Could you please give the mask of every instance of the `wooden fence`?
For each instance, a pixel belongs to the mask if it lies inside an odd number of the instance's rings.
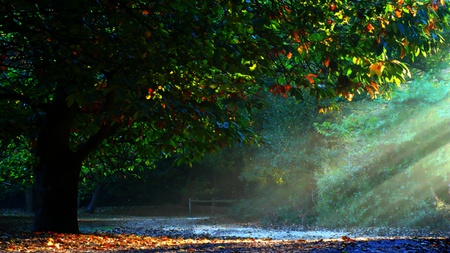
[[[189,198],[189,215],[191,218],[192,214],[192,208],[193,204],[198,203],[211,203],[211,215],[214,216],[215,216],[216,203],[217,204],[231,204],[237,202],[237,200],[220,200],[216,199],[206,200],[201,200]]]

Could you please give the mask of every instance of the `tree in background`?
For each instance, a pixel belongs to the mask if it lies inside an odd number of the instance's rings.
[[[0,151],[0,200],[5,200],[12,194],[19,192],[31,193],[33,184],[32,179],[32,169],[35,163],[35,157],[32,156],[28,147],[21,145],[23,138],[18,137],[15,142],[11,142],[6,148]],[[26,210],[31,212],[32,206],[32,193],[26,197]]]
[[[317,171],[318,185],[318,205],[319,221],[330,226],[354,225],[367,226],[381,225],[398,226],[448,226],[449,206],[448,180],[450,176],[449,172],[448,139],[450,134],[448,130],[450,94],[448,68],[449,54],[442,54],[411,64],[420,68],[413,68],[415,78],[393,93],[391,101],[379,101],[383,106],[375,108],[369,103],[363,103],[348,108],[342,116],[316,124],[317,129],[330,143],[328,150],[323,152],[337,153],[330,164]],[[444,50],[449,51],[448,43]],[[341,219],[334,219],[337,215]]]
[[[243,158],[245,154],[243,151],[243,145],[239,143],[229,147],[223,148],[218,152],[208,155],[201,162],[194,164],[193,169],[188,175],[186,188],[184,191],[185,197],[192,197],[198,199],[236,199],[246,197],[246,191],[242,181],[238,181],[243,167]]]
[[[316,124],[317,128],[330,142],[329,149],[324,148],[323,152],[338,153],[333,159],[331,165],[324,166],[316,172],[318,197],[317,205],[319,222],[328,226],[414,226],[443,227],[448,226],[449,208],[448,198],[449,158],[448,154],[449,148],[448,114],[449,96],[448,75],[432,70],[427,75],[412,82],[405,87],[408,91],[401,90],[394,93],[392,101],[383,101],[384,109],[374,109],[372,105],[365,103],[352,107],[352,110],[332,121],[327,121]],[[433,71],[443,80],[439,81],[433,77]]]
[[[38,201],[35,217],[35,231],[78,232],[76,205],[79,178],[82,167],[89,157],[102,155],[101,147],[115,143],[132,143],[135,150],[151,162],[174,154],[180,164],[201,158],[205,152],[216,150],[232,142],[255,143],[258,139],[251,128],[250,111],[261,107],[260,89],[269,88],[273,93],[287,96],[288,92],[300,99],[307,93],[328,104],[318,104],[319,110],[326,111],[335,97],[343,97],[350,101],[357,92],[367,92],[372,98],[403,82],[409,74],[408,67],[400,60],[435,53],[442,41],[440,33],[448,24],[448,9],[443,1],[230,1],[57,1],[48,0],[38,2],[2,0],[0,9],[1,59],[1,81],[0,100],[2,113],[0,138],[2,150],[8,150],[14,142],[20,141],[19,147],[29,147],[37,159],[33,167],[33,178]]]
[[[137,145],[133,144],[133,141],[128,141],[117,141],[107,142],[101,147],[99,151],[85,160],[81,169],[81,179],[84,195],[89,194],[91,197],[88,207],[86,208],[86,212],[93,213],[98,205],[101,193],[108,189],[109,191],[113,191],[120,187],[122,181],[128,178],[139,178],[144,170],[155,167],[150,161],[152,159],[144,154],[140,154],[136,149]]]
[[[263,218],[266,222],[290,224],[295,223],[311,223],[315,212],[315,172],[326,157],[326,153],[320,152],[320,147],[325,144],[321,137],[315,130],[312,124],[324,115],[319,114],[315,107],[314,98],[300,102],[291,97],[286,98],[267,95],[266,100],[269,105],[266,110],[254,114],[255,128],[265,139],[266,143],[260,147],[242,147],[235,152],[244,152],[242,170],[240,179],[248,185],[248,196],[252,199],[243,202],[234,208],[230,213],[245,219],[256,219]]]
[[[448,136],[449,95],[448,54],[424,59],[415,63],[429,70],[412,69],[415,78],[392,93],[392,99],[372,99],[360,95],[355,97],[353,103],[340,103],[340,112],[323,114],[311,112],[311,104],[306,101],[301,104],[290,98],[267,97],[268,108],[254,115],[256,131],[266,138],[268,144],[260,148],[235,148],[235,153],[243,153],[244,160],[241,178],[249,187],[248,199],[233,207],[230,214],[243,220],[256,219],[273,224],[298,224],[309,225],[314,224],[327,227],[358,226],[395,226],[399,227],[412,226],[442,227],[447,226],[450,213],[448,186],[449,171]]]

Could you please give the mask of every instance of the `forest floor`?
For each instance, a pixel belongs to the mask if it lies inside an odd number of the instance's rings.
[[[31,233],[32,216],[16,211],[0,211],[0,252],[450,252],[450,233],[448,229],[440,231],[384,228],[329,230],[292,226],[275,228],[263,226],[257,223],[239,223],[222,216],[216,217],[200,216],[188,217],[182,212],[170,211],[153,207],[140,208],[132,210],[125,208],[103,209],[91,216],[80,212],[79,219],[81,234]]]

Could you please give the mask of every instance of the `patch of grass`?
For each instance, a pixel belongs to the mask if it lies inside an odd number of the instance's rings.
[[[28,232],[32,231],[33,223],[33,218],[30,216],[2,216],[4,215],[0,216],[0,232],[14,233],[19,232]]]

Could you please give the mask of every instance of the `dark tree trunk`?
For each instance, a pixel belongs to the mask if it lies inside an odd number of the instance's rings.
[[[67,96],[63,86],[59,86],[56,90],[52,102],[46,110],[46,119],[40,131],[37,142],[37,153],[39,160],[38,164],[34,169],[36,202],[35,219],[35,231],[48,231],[64,233],[79,233],[77,217],[77,201],[79,176],[81,169],[83,159],[97,148],[102,141],[113,134],[120,126],[119,124],[102,124],[96,133],[91,135],[84,144],[74,147],[75,151],[72,150],[70,141],[74,118],[76,113],[76,104],[68,108],[67,101]],[[114,95],[109,95],[108,99],[112,101]]]
[[[36,202],[35,219],[34,227],[35,231],[49,231],[65,233],[79,233],[77,218],[77,202],[78,182],[82,159],[75,154],[70,148],[70,136],[74,115],[73,109],[69,108],[66,101],[66,95],[62,88],[57,89],[52,103],[46,112],[46,120],[40,131],[37,142],[37,149],[39,161],[34,171]]]
[[[55,156],[52,162],[40,162],[39,166],[35,169],[35,183],[37,198],[37,209],[35,213],[35,231],[50,231],[64,233],[79,233],[77,217],[77,204],[78,184],[79,174],[81,166],[81,162],[70,152],[65,152],[67,154]]]
[[[98,203],[98,198],[101,192],[102,187],[102,183],[101,185],[100,183],[96,185],[94,192],[88,207],[87,206],[86,212],[92,214],[94,213],[97,207]]]

